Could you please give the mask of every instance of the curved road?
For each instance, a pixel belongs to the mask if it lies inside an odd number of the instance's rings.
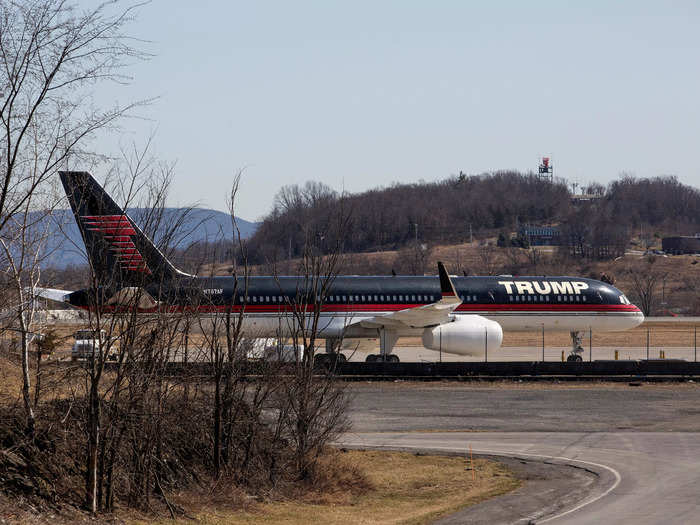
[[[603,523],[630,524],[679,524],[700,523],[700,432],[677,432],[611,431],[591,432],[569,431],[561,432],[545,431],[467,432],[463,431],[427,432],[423,430],[431,427],[412,422],[409,415],[400,426],[402,431],[363,432],[346,434],[341,442],[350,446],[426,450],[467,453],[470,445],[475,453],[506,456],[568,464],[590,470],[599,476],[594,489],[565,504],[546,506],[513,515],[512,523],[556,523],[579,524]],[[661,391],[677,397],[673,404],[677,406],[694,399],[699,391],[694,389],[685,393]],[[429,391],[403,392],[401,404],[410,403],[412,398],[423,398]],[[453,389],[442,389],[445,398],[468,392],[469,388],[457,387]],[[556,397],[565,391],[559,389],[555,391],[528,391],[544,398]],[[517,426],[528,418],[536,419],[538,415],[519,413],[509,426]],[[613,389],[618,410],[625,410],[625,395],[621,398],[619,389]],[[433,421],[453,416],[443,403]],[[591,410],[610,417],[606,405],[599,405]],[[460,514],[465,523],[473,521],[468,510]],[[640,397],[641,391],[629,391],[629,400]],[[385,406],[390,405],[389,398],[384,391]],[[691,418],[700,425],[700,418],[696,415]],[[562,414],[564,420],[578,419]],[[634,418],[644,427],[642,418]],[[524,391],[512,393],[522,397]],[[653,408],[648,415],[654,420]],[[655,391],[648,391],[651,400]],[[453,518],[449,523],[460,523]]]
[[[597,490],[568,508],[558,509],[542,509],[526,517],[538,523],[588,524],[592,523],[647,524],[679,524],[700,523],[700,433],[525,433],[510,432],[464,433],[460,432],[440,433],[376,433],[346,435],[343,444],[366,447],[413,449],[468,453],[470,444],[475,453],[537,459],[549,459],[590,469],[601,476]]]

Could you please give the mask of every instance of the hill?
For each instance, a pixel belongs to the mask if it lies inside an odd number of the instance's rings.
[[[163,213],[163,220],[153,236],[157,244],[171,226],[179,221],[177,237],[170,243],[172,248],[184,248],[191,244],[199,242],[211,242],[217,239],[232,237],[232,227],[230,215],[217,210],[197,208],[192,209],[178,208],[164,208]],[[47,256],[42,267],[60,269],[87,264],[82,239],[71,209],[57,209],[51,216],[42,218],[36,213],[37,221],[33,226],[36,231],[46,230],[50,233],[46,249]],[[256,230],[259,224],[238,218],[238,226],[244,238],[249,238]],[[137,224],[142,225],[142,219],[146,213],[145,209],[128,209],[129,214]]]
[[[300,255],[309,239],[324,240],[316,247],[323,251],[340,244],[344,252],[365,252],[395,250],[418,242],[431,245],[451,244],[501,235],[505,240],[517,234],[521,226],[555,225],[560,233],[562,242],[580,257],[588,259],[611,259],[623,255],[633,236],[643,232],[642,242],[648,245],[664,234],[690,234],[700,231],[700,190],[680,183],[674,176],[643,178],[623,176],[605,186],[593,182],[583,190],[583,195],[572,195],[566,180],[543,181],[533,174],[504,171],[471,176],[450,177],[441,181],[394,185],[353,194],[339,194],[318,181],[284,187],[276,194],[273,210],[264,219],[250,242],[250,256],[253,261],[279,260]]]

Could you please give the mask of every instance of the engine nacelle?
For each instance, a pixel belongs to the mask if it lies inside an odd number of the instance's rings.
[[[477,315],[467,315],[458,317],[455,321],[430,328],[426,328],[422,337],[423,345],[427,348],[459,355],[484,356],[487,348],[489,352],[500,348],[503,337],[502,327],[496,322]]]

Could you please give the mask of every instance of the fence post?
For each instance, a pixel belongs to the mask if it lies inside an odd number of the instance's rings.
[[[545,337],[544,322],[542,325],[542,362],[545,362]]]
[[[647,327],[647,335],[646,348],[646,352],[647,356],[646,357],[648,361],[649,359],[649,354],[650,336],[650,329],[651,328]]]
[[[592,362],[592,327],[589,327],[589,362]]]
[[[485,329],[485,362],[488,362],[488,330],[486,326]]]

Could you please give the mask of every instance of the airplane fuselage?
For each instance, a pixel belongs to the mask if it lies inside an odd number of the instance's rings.
[[[615,287],[596,280],[574,277],[528,277],[495,276],[491,277],[453,277],[452,281],[462,304],[454,311],[453,316],[479,315],[499,323],[504,330],[592,331],[617,331],[635,327],[643,321],[643,314]],[[298,277],[255,277],[247,279],[228,277],[193,278],[185,277],[159,285],[149,284],[144,288],[159,304],[151,308],[142,308],[144,312],[166,311],[173,312],[194,310],[204,313],[244,310],[244,329],[258,337],[273,337],[288,334],[295,329],[294,310],[299,311],[301,303],[309,303],[307,309],[311,311],[314,298],[304,293],[310,283]],[[321,296],[319,331],[321,337],[377,337],[377,330],[364,328],[357,323],[362,320],[432,303],[440,299],[440,283],[436,277],[410,276],[338,276],[331,280],[327,290]],[[70,294],[69,303],[86,309],[89,305],[87,289]],[[419,335],[424,330],[407,327],[399,335]],[[105,310],[117,310],[119,306],[104,305]]]

